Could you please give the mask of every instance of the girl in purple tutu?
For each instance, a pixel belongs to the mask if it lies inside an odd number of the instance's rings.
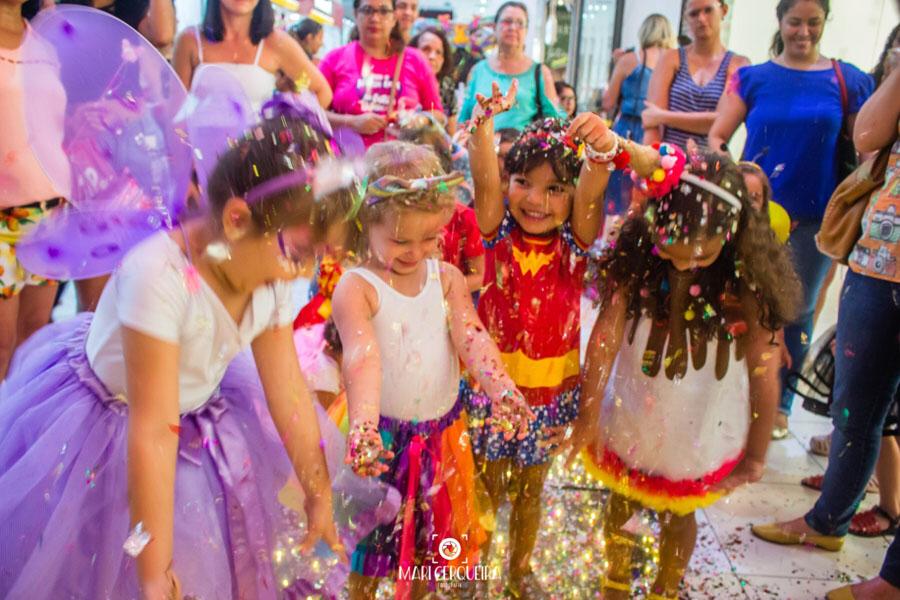
[[[359,475],[377,476],[399,490],[404,499],[395,522],[379,526],[359,544],[353,554],[350,599],[374,598],[380,578],[396,578],[397,598],[418,597],[437,583],[464,584],[476,574],[479,547],[485,535],[476,500],[474,466],[465,413],[459,394],[460,357],[496,404],[493,425],[510,439],[515,433],[524,438],[533,415],[503,366],[500,354],[475,312],[464,275],[454,266],[429,257],[437,255],[440,235],[454,208],[452,188],[465,181],[459,173],[445,174],[433,150],[401,141],[376,144],[366,153],[370,182],[359,213],[365,241],[362,266],[345,272],[334,293],[334,317],[343,345],[344,379],[347,389],[350,425],[347,460]]]
[[[349,191],[323,195],[315,166],[317,156],[326,160],[334,145],[329,135],[299,119],[279,115],[258,124],[221,158],[208,183],[209,216],[146,239],[127,255],[107,285],[95,313],[44,328],[19,350],[0,392],[0,534],[0,598],[158,599],[183,597],[269,599],[320,594],[331,598],[344,583],[339,574],[314,570],[327,561],[306,559],[304,553],[323,543],[346,562],[343,544],[354,544],[377,523],[354,514],[355,529],[336,530],[325,435],[298,366],[292,339],[291,284],[299,262],[311,254],[328,227],[353,206]],[[293,504],[284,499],[287,490],[303,490]],[[251,346],[255,367],[241,350]],[[286,508],[299,504],[304,514]]]

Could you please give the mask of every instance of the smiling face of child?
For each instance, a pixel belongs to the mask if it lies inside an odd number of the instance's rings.
[[[527,172],[510,175],[508,192],[509,208],[512,215],[525,232],[535,235],[545,234],[560,226],[567,221],[571,213],[575,189],[574,184],[561,181],[552,168],[550,162],[544,162]]]
[[[450,215],[446,211],[428,212],[412,209],[402,209],[389,211],[382,220],[371,225],[369,229],[369,249],[372,257],[378,262],[379,266],[397,275],[410,275],[415,273],[425,259],[436,254],[442,230]]]

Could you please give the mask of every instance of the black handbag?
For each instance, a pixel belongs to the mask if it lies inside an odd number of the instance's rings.
[[[803,408],[815,414],[823,416],[829,416],[829,409],[833,396],[835,360],[831,347],[836,335],[836,326],[832,326],[816,339],[810,348],[799,371],[793,370],[786,375],[785,387],[803,399]]]

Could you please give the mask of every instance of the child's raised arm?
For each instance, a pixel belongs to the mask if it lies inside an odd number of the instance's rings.
[[[567,465],[571,464],[585,446],[596,440],[599,432],[600,411],[604,394],[622,342],[625,327],[628,301],[627,294],[615,293],[610,300],[603,305],[591,334],[586,351],[585,363],[582,370],[581,398],[578,417],[575,422],[573,430],[568,439],[561,440],[553,455],[568,453]],[[548,440],[549,444],[557,440]]]
[[[505,211],[501,179],[497,164],[496,150],[494,144],[494,130],[493,117],[508,110],[514,103],[518,88],[518,81],[514,80],[505,97],[500,93],[498,85],[494,81],[492,97],[488,99],[479,94],[476,98],[476,103],[471,121],[466,126],[473,128],[468,147],[474,185],[475,207],[479,228],[484,235],[493,235],[500,226]]]
[[[288,326],[265,331],[252,342],[252,350],[271,416],[282,440],[297,477],[302,486],[306,496],[305,510],[308,518],[308,533],[300,548],[303,552],[310,551],[319,539],[323,539],[343,562],[348,563],[345,551],[337,535],[333,520],[331,483],[325,458],[320,446],[321,434],[311,395],[301,373],[293,341],[292,328]]]
[[[499,421],[508,420],[508,427],[494,427],[503,430],[507,438],[511,440],[516,429],[521,440],[527,433],[528,423],[535,418],[525,402],[512,379],[507,373],[499,350],[475,311],[464,275],[450,263],[442,263],[441,277],[449,313],[450,334],[456,349],[469,371],[483,388],[494,404],[492,423],[497,426]]]
[[[342,378],[346,388],[350,431],[348,435],[348,461],[359,475],[378,476],[388,467],[379,461],[383,458],[389,458],[389,453],[384,453],[377,427],[380,415],[381,375],[381,358],[372,319],[375,313],[377,300],[371,287],[360,277],[349,274],[342,277],[335,290],[332,301],[334,321],[343,345]]]
[[[781,352],[779,347],[773,340],[773,332],[764,328],[755,317],[760,314],[757,301],[751,294],[746,293],[741,296],[745,314],[750,317],[747,322],[748,326],[746,356],[749,384],[751,425],[748,434],[744,457],[731,474],[715,487],[721,491],[729,491],[743,484],[757,481],[762,477],[765,466],[767,450],[771,436],[781,392],[780,382]]]
[[[603,201],[611,172],[606,164],[593,163],[585,158],[580,173],[572,210],[571,223],[572,231],[580,245],[586,248],[592,244],[602,228],[604,214]],[[581,140],[599,154],[609,153],[616,145],[616,136],[599,116],[593,113],[582,113],[575,117],[569,128],[568,135]]]

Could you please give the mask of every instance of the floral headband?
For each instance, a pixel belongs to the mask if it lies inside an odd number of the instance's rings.
[[[366,204],[370,206],[387,199],[394,197],[408,195],[417,195],[429,192],[448,193],[451,187],[456,187],[465,181],[464,176],[457,171],[447,175],[419,178],[409,180],[389,175],[383,176],[368,184],[366,188]]]

